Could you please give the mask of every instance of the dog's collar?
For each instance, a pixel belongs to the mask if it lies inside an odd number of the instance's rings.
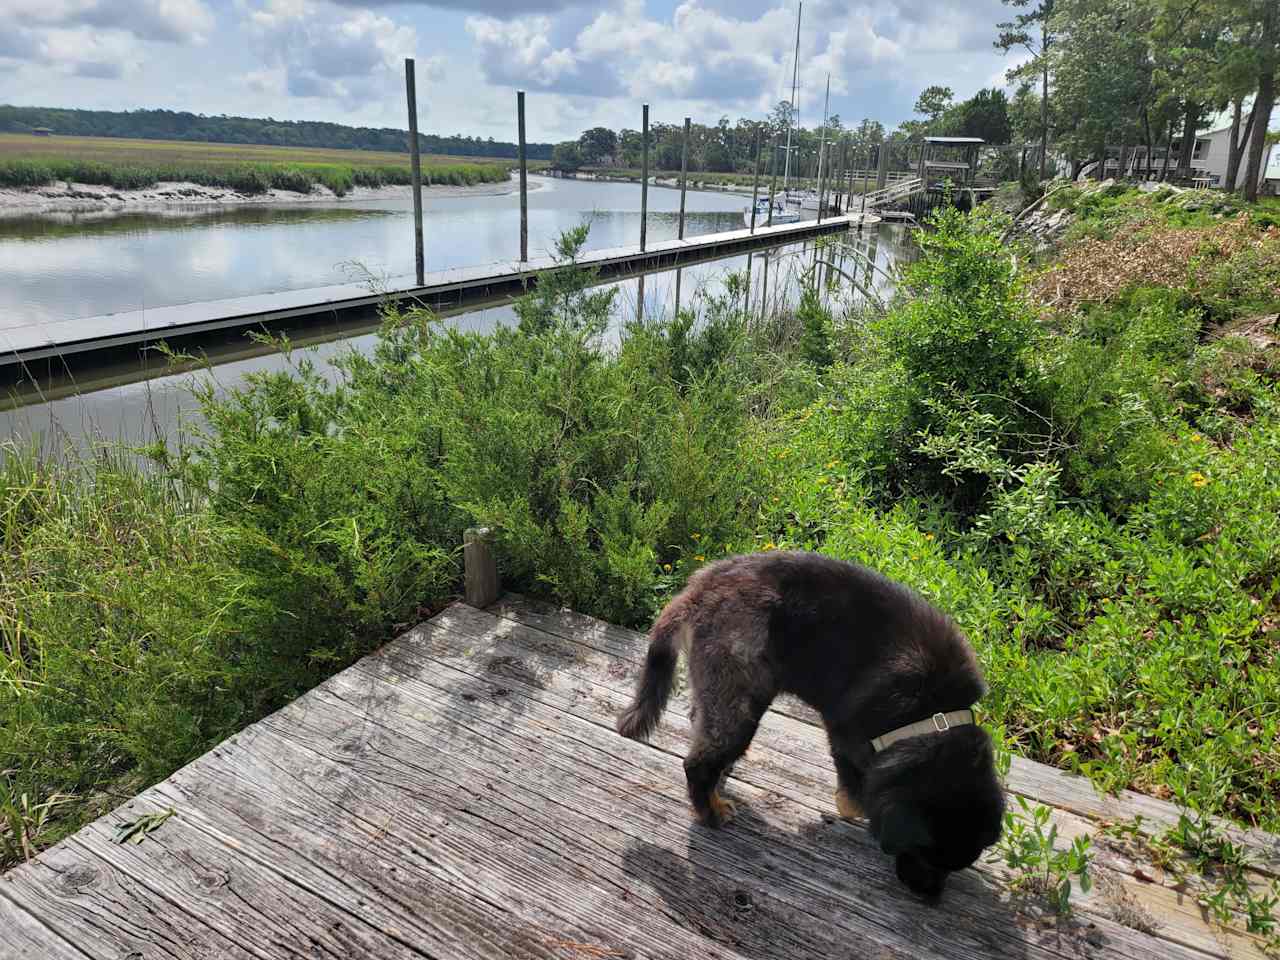
[[[907,738],[926,734],[944,732],[952,727],[976,723],[971,708],[943,713],[939,712],[927,719],[915,722],[899,727],[871,740],[871,744],[874,752],[880,752],[894,743]]]

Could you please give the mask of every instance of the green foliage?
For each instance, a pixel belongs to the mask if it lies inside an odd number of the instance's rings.
[[[1057,849],[1057,825],[1050,823],[1052,810],[1041,805],[1032,806],[1020,795],[1016,799],[1019,810],[1006,811],[1003,833],[988,862],[1002,862],[1014,872],[1010,885],[1016,892],[1043,898],[1062,916],[1071,913],[1070,899],[1074,883],[1085,894],[1093,887],[1089,872],[1091,840],[1086,836],[1077,836],[1066,849]]]
[[[1186,805],[1274,830],[1280,823],[1280,771],[1269,760],[1280,731],[1275,609],[1280,596],[1280,397],[1274,353],[1238,337],[1204,343],[1202,308],[1183,289],[1140,287],[1114,303],[1042,322],[1031,313],[998,220],[949,212],[936,221],[898,299],[883,317],[843,316],[809,291],[794,314],[746,321],[740,278],[679,316],[612,327],[611,297],[574,263],[586,228],[562,238],[562,267],[516,305],[517,323],[482,336],[445,329],[422,311],[391,312],[374,352],[349,354],[323,376],[304,355],[223,395],[202,389],[200,433],[144,472],[119,459],[68,465],[10,453],[1,472],[0,686],[18,695],[0,701],[0,842],[13,860],[100,809],[92,799],[155,779],[432,610],[457,588],[461,531],[475,523],[494,527],[505,583],[620,623],[642,627],[698,566],[732,552],[796,547],[868,564],[919,591],[951,613],[975,646],[991,690],[982,705],[1007,749],[1089,775],[1101,787],[1177,792]],[[1086,870],[1087,849],[1054,852],[1050,826],[1027,810],[1000,855],[1060,906]]]

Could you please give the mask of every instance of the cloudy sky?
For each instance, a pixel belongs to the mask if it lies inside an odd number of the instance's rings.
[[[650,101],[653,119],[676,122],[686,114],[702,121],[760,115],[789,93],[797,0],[346,0],[0,0],[0,103],[113,109],[162,107],[202,112],[404,127],[402,59],[417,57],[420,121],[425,131],[514,138],[514,88],[527,89],[530,140],[568,139],[590,125],[639,127],[641,101]],[[820,119],[825,78],[831,74],[832,110],[848,121],[870,116],[891,126],[907,116],[919,90],[932,83],[950,85],[960,97],[1002,81],[1008,61],[991,47],[995,23],[1007,16],[1001,0],[807,0],[804,9],[800,59],[802,124]]]

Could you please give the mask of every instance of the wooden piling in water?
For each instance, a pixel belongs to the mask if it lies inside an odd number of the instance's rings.
[[[520,262],[528,262],[528,218],[527,185],[526,129],[525,120],[525,92],[521,89],[517,94],[519,179],[520,183]]]
[[[413,191],[415,232],[415,261],[416,281],[418,286],[425,286],[425,263],[420,152],[418,133],[416,101],[415,63],[413,58],[405,58],[405,72]]]
[[[761,142],[761,129],[757,124],[755,132],[755,154],[753,180],[753,189],[749,231],[753,235],[756,227],[756,206],[758,199],[758,191],[760,170]]]
[[[686,201],[688,156],[691,127],[691,118],[685,116],[682,149],[680,184],[680,200],[678,222],[678,239],[684,239]],[[674,312],[678,315],[680,307],[682,272],[681,268],[676,270],[676,278]]]
[[[645,103],[642,108],[642,187],[640,236],[639,247],[641,252],[646,251],[647,221],[647,202],[649,158],[649,104]]]
[[[776,160],[777,150],[777,135],[776,131],[771,141],[770,164],[770,170],[771,178],[770,182],[768,212],[766,226],[771,228],[773,224],[773,212],[774,200],[776,192],[777,166]]]
[[[877,166],[876,189],[881,190],[886,186],[887,180],[890,143],[887,141],[882,141],[877,147]]]

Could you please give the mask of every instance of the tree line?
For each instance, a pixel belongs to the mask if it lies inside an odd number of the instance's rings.
[[[406,129],[357,127],[317,121],[293,121],[220,115],[215,116],[167,110],[106,111],[0,105],[0,132],[27,133],[45,127],[60,135],[112,137],[338,149],[351,149],[407,153],[409,149]],[[420,150],[427,153],[454,156],[515,159],[518,152],[517,144],[488,138],[419,133]],[[529,159],[551,159],[551,143],[531,143],[526,146]]]
[[[1197,136],[1214,117],[1230,111],[1229,155],[1224,187],[1233,191],[1242,180],[1246,198],[1256,199],[1276,92],[1276,75],[1280,62],[1280,4],[1275,0],[1004,0],[1015,11],[1011,20],[998,25],[996,48],[1028,54],[1030,58],[1007,73],[1017,85],[1013,112],[1016,127],[1070,159],[1073,173],[1084,163],[1102,156],[1106,144],[1143,145],[1149,157],[1162,150],[1178,168],[1190,168]]]
[[[754,169],[757,130],[760,136],[762,175],[771,173],[771,157],[781,173],[785,168],[787,133],[791,126],[791,172],[812,177],[821,142],[831,143],[832,161],[860,168],[875,164],[875,148],[890,140],[894,166],[907,166],[909,153],[924,135],[980,136],[990,144],[1009,144],[1013,133],[1009,102],[1003,90],[982,90],[970,99],[954,103],[951,89],[932,86],[922,93],[915,107],[921,118],[908,119],[890,134],[881,122],[868,118],[847,126],[838,114],[809,127],[792,125],[796,113],[790,101],[780,101],[764,119],[721,117],[716,124],[690,123],[688,167],[694,172],[750,173]],[[641,130],[597,127],[585,131],[577,140],[558,143],[552,153],[552,167],[570,171],[588,167],[640,168],[643,144]],[[681,167],[684,138],[683,124],[658,122],[650,125],[650,167],[659,171],[676,171]]]

